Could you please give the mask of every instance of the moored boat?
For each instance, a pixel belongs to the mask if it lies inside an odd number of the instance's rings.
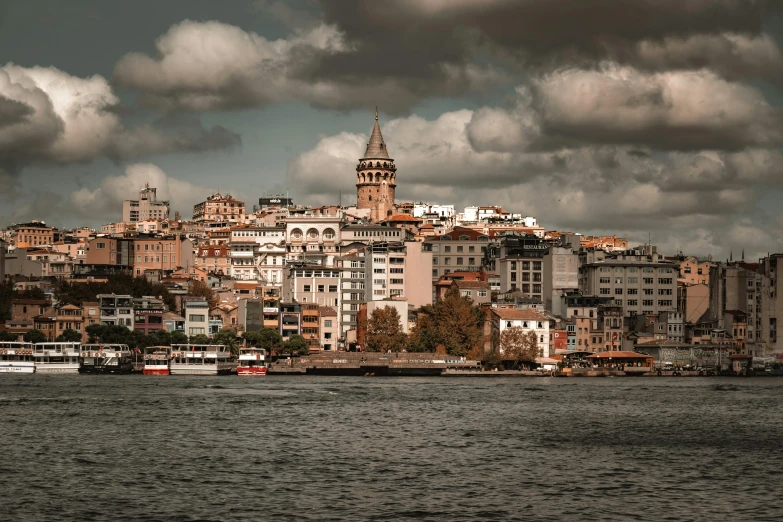
[[[94,374],[128,374],[133,372],[133,353],[127,345],[123,344],[85,344],[81,346],[81,353],[79,369],[79,373]]]
[[[152,346],[144,348],[144,358],[143,375],[170,375],[171,347],[167,346]]]
[[[33,344],[33,357],[36,373],[78,373],[80,364],[79,360],[80,356],[80,343],[76,342],[45,342]]]
[[[267,371],[266,350],[259,348],[241,348],[239,354],[239,365],[237,368],[237,374],[241,376],[259,375],[260,376],[266,375]]]
[[[35,372],[35,365],[32,354],[33,352],[31,343],[15,342],[0,342],[0,373],[18,373],[31,374]]]
[[[236,372],[237,364],[233,355],[222,345],[171,345],[172,353],[170,367],[171,375],[226,375]]]

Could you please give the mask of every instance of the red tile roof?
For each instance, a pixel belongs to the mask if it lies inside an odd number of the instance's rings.
[[[501,319],[508,320],[522,320],[543,321],[547,321],[547,318],[542,314],[534,310],[526,310],[511,308],[496,308],[491,311]]]

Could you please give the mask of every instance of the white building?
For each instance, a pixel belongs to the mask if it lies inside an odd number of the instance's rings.
[[[283,271],[287,252],[285,241],[286,231],[284,227],[245,227],[231,228],[230,242],[231,276],[238,280],[256,280],[275,285],[281,284],[283,280]]]
[[[149,183],[146,183],[144,188],[140,191],[138,200],[125,200],[123,203],[123,217],[122,221],[126,223],[152,220],[159,219],[168,219],[169,215],[169,201],[157,201],[157,189],[149,187]]]
[[[190,336],[202,334],[208,335],[209,331],[209,306],[207,301],[203,299],[187,299],[184,304],[185,326],[185,331],[186,335]]]
[[[285,237],[288,248],[288,259],[300,261],[315,261],[325,265],[330,264],[334,256],[339,252],[340,236],[340,231],[343,220],[340,216],[297,216],[286,219],[286,233]]]
[[[549,337],[549,320],[542,314],[534,310],[522,310],[514,308],[492,308],[492,325],[493,337],[498,338],[507,328],[520,327],[525,333],[533,331],[538,339],[538,347],[543,357],[549,357],[550,352]]]

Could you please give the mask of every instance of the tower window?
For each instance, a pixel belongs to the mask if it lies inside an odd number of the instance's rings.
[[[372,197],[370,194],[369,199],[369,201],[372,201]]]

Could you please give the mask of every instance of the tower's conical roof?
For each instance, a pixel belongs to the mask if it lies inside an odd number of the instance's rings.
[[[376,106],[375,123],[363,158],[377,158],[388,159],[390,158],[387,151],[379,125],[378,118],[378,111]]]

